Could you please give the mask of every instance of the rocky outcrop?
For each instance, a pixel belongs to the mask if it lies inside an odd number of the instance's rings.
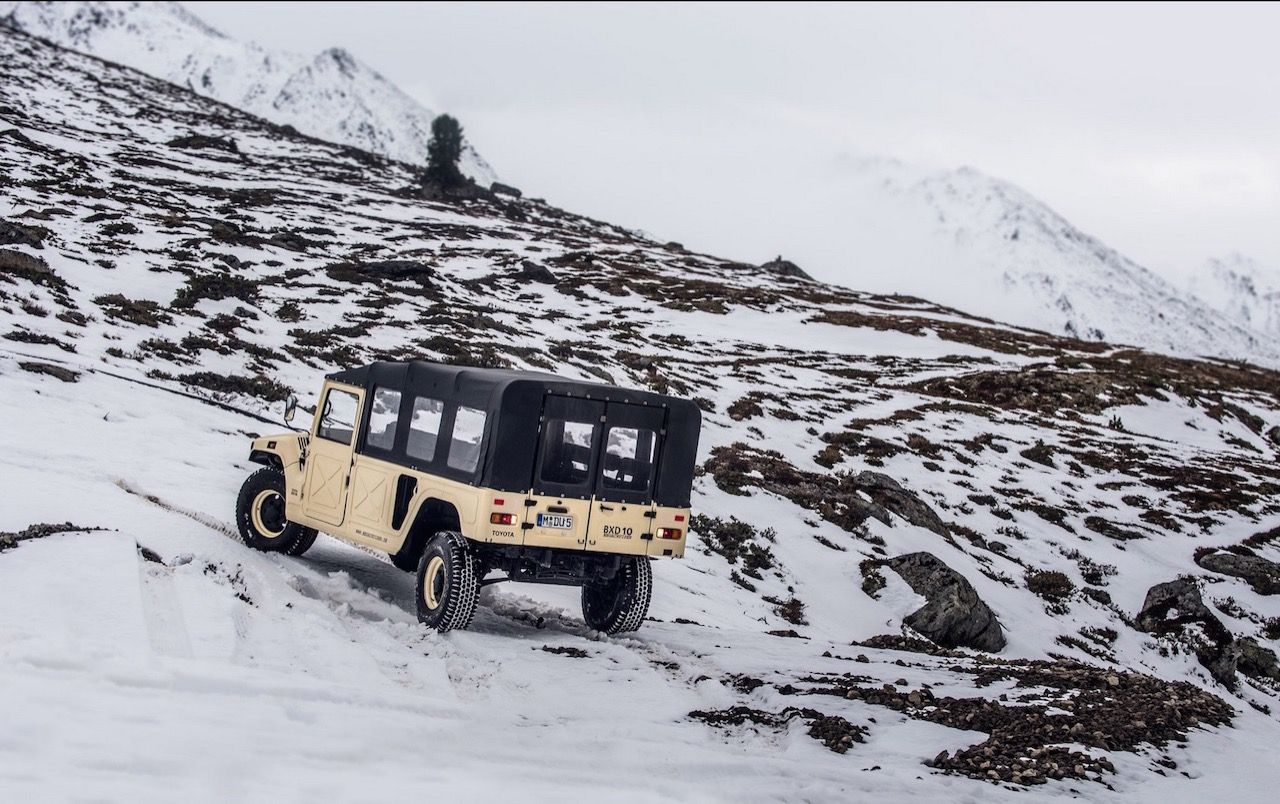
[[[855,488],[867,494],[875,504],[897,515],[909,523],[923,527],[944,537],[949,536],[949,530],[935,511],[915,494],[907,490],[894,479],[881,473],[870,471],[863,471],[853,478],[852,482]],[[876,517],[889,524],[883,516]],[[872,509],[871,514],[876,516],[876,512]]]
[[[490,186],[490,191],[495,194],[502,195],[506,195],[518,198],[522,197],[522,191],[515,187],[499,182],[493,182]]]
[[[812,277],[800,268],[794,263],[779,256],[773,260],[762,264],[760,267],[765,270],[778,275],[808,280],[812,281]]]
[[[1226,551],[1220,551],[1196,557],[1196,563],[1203,568],[1221,574],[1237,577],[1247,581],[1253,590],[1260,595],[1273,595],[1280,594],[1280,564],[1255,555]]]
[[[1153,586],[1148,592],[1142,608],[1134,621],[1138,629],[1155,635],[1177,637],[1192,649],[1200,662],[1218,682],[1232,690],[1237,686],[1236,670],[1256,672],[1256,668],[1265,665],[1264,649],[1251,640],[1237,640],[1204,603],[1199,587],[1194,579],[1181,578]],[[1241,657],[1247,650],[1251,658],[1241,666]]]
[[[371,283],[376,284],[383,281],[405,281],[428,286],[435,275],[435,270],[424,263],[414,260],[394,260],[335,263],[327,267],[326,272],[331,279],[352,283]]]
[[[1001,651],[1006,643],[1003,631],[993,611],[979,596],[967,579],[930,553],[918,552],[895,557],[885,563],[905,580],[914,591],[927,599],[927,604],[907,617],[906,624],[935,643],[947,648],[966,647],[993,652]]]
[[[187,149],[206,149],[219,150],[233,154],[239,154],[238,147],[234,139],[227,137],[220,137],[196,134],[192,134],[172,139],[166,143],[171,147]]]

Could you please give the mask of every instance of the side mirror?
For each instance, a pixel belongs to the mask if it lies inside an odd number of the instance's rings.
[[[286,424],[289,424],[295,416],[298,404],[298,398],[294,395],[290,393],[285,402],[285,406],[283,414],[283,419]]]

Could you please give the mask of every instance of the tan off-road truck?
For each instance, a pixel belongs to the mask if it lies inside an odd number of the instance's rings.
[[[302,555],[323,531],[348,542],[386,552],[396,567],[417,573],[418,619],[442,631],[467,627],[473,615],[480,586],[505,580],[582,586],[583,619],[593,628],[610,634],[639,628],[651,597],[651,559],[683,556],[690,514],[690,497],[701,415],[693,403],[668,396],[530,372],[457,367],[421,362],[381,362],[327,376],[310,431],[263,436],[252,441],[250,460],[265,465],[244,482],[237,501],[237,524],[245,542],[256,549]]]

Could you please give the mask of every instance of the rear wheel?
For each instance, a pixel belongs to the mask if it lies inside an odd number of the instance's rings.
[[[419,621],[442,632],[456,629],[465,629],[473,617],[478,597],[479,586],[475,559],[464,536],[455,532],[439,532],[431,539],[419,560],[417,578],[417,608]]]
[[[582,604],[584,620],[591,628],[610,635],[639,629],[646,615],[652,592],[652,571],[650,563],[645,557],[631,559],[623,565],[612,579],[602,584],[587,584],[582,587]]]
[[[238,495],[236,517],[239,533],[248,546],[266,552],[283,552],[294,556],[303,554],[315,541],[318,533],[313,529],[288,521],[285,515],[285,488],[283,474],[272,468],[264,468],[255,472],[246,479]]]

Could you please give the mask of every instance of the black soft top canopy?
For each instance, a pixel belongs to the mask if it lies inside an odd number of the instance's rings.
[[[689,507],[700,425],[701,412],[692,402],[667,395],[566,378],[541,372],[467,367],[416,361],[375,363],[331,374],[328,379],[365,388],[371,397],[377,387],[402,393],[397,432],[400,436],[389,450],[374,447],[362,436],[357,443],[358,451],[462,481],[511,492],[524,492],[536,487],[535,468],[547,398],[561,398],[554,407],[585,411],[625,427],[640,418],[660,424],[656,478],[652,488],[653,501],[663,506]],[[414,402],[418,396],[440,401],[444,406],[438,437],[441,443],[449,444],[458,406],[486,412],[480,457],[474,473],[448,466],[445,449],[436,449],[432,461],[417,460],[406,452],[406,439]],[[371,404],[366,404],[359,432],[367,433]],[[572,495],[569,490],[549,492]],[[624,502],[649,502],[638,498]]]

